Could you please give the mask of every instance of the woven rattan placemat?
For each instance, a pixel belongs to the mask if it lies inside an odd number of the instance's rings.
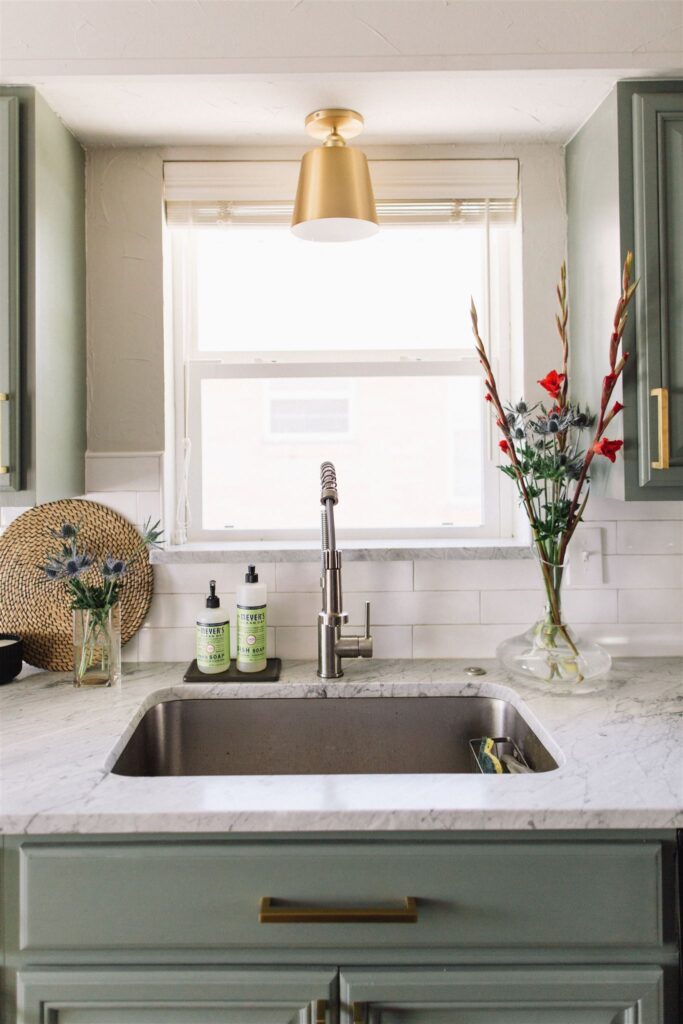
[[[73,665],[71,601],[63,582],[47,582],[41,569],[49,553],[54,553],[59,544],[48,535],[50,527],[58,531],[65,522],[80,526],[79,547],[86,549],[98,566],[109,554],[128,560],[140,543],[140,533],[117,512],[101,504],[79,499],[66,499],[41,505],[25,512],[12,523],[0,538],[0,631],[16,633],[23,638],[24,660],[33,666],[56,671],[68,671]],[[153,592],[153,571],[146,550],[126,574],[121,597],[121,627],[123,644],[132,638],[145,620]],[[90,570],[84,579],[97,579],[96,570]]]

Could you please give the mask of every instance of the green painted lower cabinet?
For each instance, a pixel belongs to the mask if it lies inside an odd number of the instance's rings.
[[[334,970],[256,969],[162,969],[150,967],[136,969],[28,970],[19,974],[17,1004],[20,1024],[293,1024],[325,1024],[335,999],[336,974]]]
[[[2,883],[3,966],[0,984],[0,1022],[9,1024],[680,1024],[680,942],[675,917],[675,833],[561,833],[293,836],[5,836]]]
[[[259,969],[136,969],[26,970],[18,978],[18,1018],[21,1024],[292,1024],[500,1024],[637,1024],[661,1024],[663,998],[661,970],[654,968],[547,968],[511,967],[504,969],[487,968],[411,969],[349,968],[340,972],[338,996],[336,972],[331,970]]]
[[[550,968],[510,967],[503,969],[490,968],[405,970],[357,969],[342,970],[340,980],[341,1024],[459,1024],[618,1024],[657,1024],[662,1020],[663,998],[661,970],[654,968]]]

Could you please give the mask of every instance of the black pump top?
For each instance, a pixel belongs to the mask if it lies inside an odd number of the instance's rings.
[[[259,579],[258,575],[255,570],[255,565],[249,565],[247,573],[245,575],[245,583],[257,583]]]
[[[206,599],[206,607],[209,608],[215,609],[220,607],[220,599],[216,595],[216,581],[211,579],[210,584],[210,595]]]

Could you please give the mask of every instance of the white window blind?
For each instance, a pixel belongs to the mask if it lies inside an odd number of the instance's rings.
[[[514,224],[516,213],[516,199],[479,199],[474,200],[431,200],[403,202],[376,200],[378,216],[381,225],[402,224],[456,224],[463,225],[484,223],[487,217],[492,224]],[[167,223],[172,227],[185,227],[220,228],[231,225],[256,226],[266,223],[288,225],[291,221],[294,203],[285,202],[191,201],[179,201],[166,202]]]
[[[370,167],[380,224],[482,224],[488,219],[491,224],[511,224],[515,221],[518,190],[518,162],[514,160],[418,160],[371,161]],[[172,227],[219,227],[230,225],[288,224],[291,219],[299,166],[297,161],[167,162],[164,166],[164,186],[167,222]]]

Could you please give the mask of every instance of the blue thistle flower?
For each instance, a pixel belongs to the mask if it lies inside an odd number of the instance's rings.
[[[116,559],[113,555],[108,555],[101,569],[103,577],[108,578],[119,578],[125,574],[127,567],[125,562],[121,559]]]

